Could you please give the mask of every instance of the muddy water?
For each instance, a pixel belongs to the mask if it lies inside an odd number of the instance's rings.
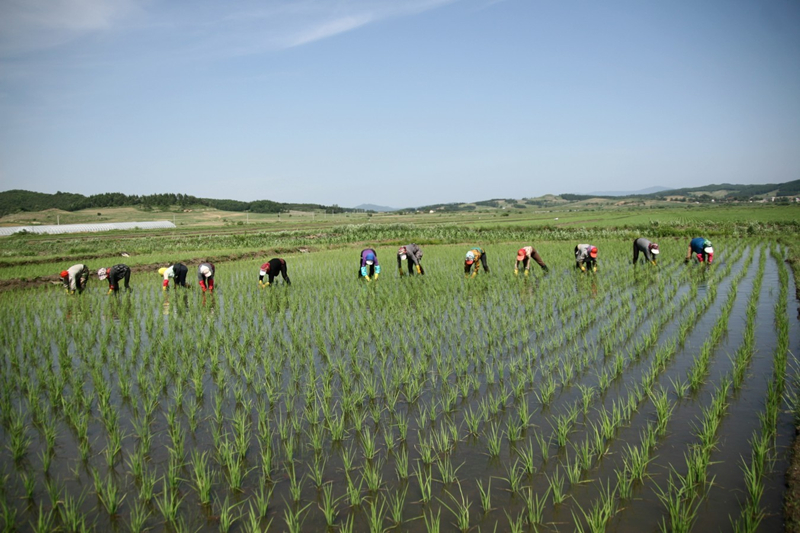
[[[401,531],[426,531],[422,513],[441,510],[442,531],[454,531],[454,517],[443,504],[454,509],[463,496],[471,502],[471,525],[484,531],[503,530],[525,509],[522,497],[509,491],[508,477],[518,455],[516,450],[534,446],[537,472],[521,481],[542,496],[548,491],[548,477],[564,473],[565,462],[575,460],[573,445],[582,442],[600,406],[610,410],[642,377],[657,347],[642,355],[639,361],[626,361],[625,371],[593,404],[587,416],[579,414],[565,450],[551,442],[548,461],[542,460],[535,434],[551,437],[555,415],[563,415],[580,397],[579,385],[598,386],[597,373],[611,367],[612,359],[596,349],[601,326],[618,312],[614,310],[579,332],[579,341],[558,346],[537,361],[536,383],[518,400],[509,395],[492,421],[481,423],[481,436],[467,436],[463,411],[478,408],[485,398],[510,394],[511,378],[508,369],[491,384],[481,363],[472,362],[469,370],[480,377],[479,391],[458,399],[453,413],[441,413],[441,381],[427,382],[417,403],[397,402],[397,412],[409,418],[408,441],[397,444],[397,430],[388,412],[378,409],[376,425],[367,406],[364,424],[377,439],[384,485],[377,495],[361,489],[366,503],[352,510],[340,499],[338,524],[352,514],[357,531],[367,531],[372,503],[407,488]],[[718,295],[657,381],[677,404],[665,436],[659,439],[648,472],[651,477],[611,520],[610,531],[656,531],[665,512],[656,495],[656,487],[664,487],[670,466],[684,472],[684,453],[695,440],[694,425],[720,379],[732,368],[729,358],[741,343],[745,312],[762,249],[753,249],[754,259],[741,280],[726,334],[714,350],[705,385],[696,393],[677,400],[669,379],[683,379],[725,302],[732,278],[743,268],[744,258],[735,257],[732,272],[718,283]],[[733,396],[720,428],[709,474],[716,479],[702,505],[695,530],[730,530],[729,515],[737,518],[744,495],[740,456],[749,457],[749,440],[759,421],[774,350],[774,306],[777,295],[777,263],[769,256],[759,301],[755,352],[743,388]],[[123,530],[137,497],[138,485],[130,476],[125,461],[135,449],[133,421],[142,415],[142,397],[134,394],[134,406],[121,398],[116,383],[120,369],[106,368],[103,375],[114,384],[111,401],[118,407],[121,431],[125,435],[121,457],[109,471],[102,455],[107,438],[96,402],[92,403],[88,437],[92,448],[88,464],[81,461],[76,437],[66,423],[58,422],[59,440],[48,478],[60,480],[68,494],[87,494],[82,507],[96,530]],[[185,464],[180,470],[181,515],[186,530],[218,531],[220,503],[207,508],[199,505],[192,482],[191,449],[214,452],[213,411],[222,387],[229,387],[219,407],[228,418],[240,407],[229,390],[234,382],[253,403],[263,398],[239,376],[225,375],[222,383],[205,368],[198,430],[191,434],[185,412],[193,386],[190,382],[183,383],[183,412],[177,416],[186,435]],[[192,340],[193,328],[181,326],[183,319],[200,316],[220,326],[246,298],[223,292],[204,301],[197,291],[172,295],[168,305],[149,309],[161,329],[142,334],[142,342],[151,353],[150,371],[168,372],[166,360],[192,356],[175,353]],[[608,443],[608,454],[582,475],[580,484],[563,480],[568,499],[555,507],[549,499],[543,512],[547,530],[574,530],[573,513],[588,510],[598,495],[599,484],[615,486],[614,469],[621,465],[624,448],[639,443],[640,433],[656,415],[651,401],[645,399]],[[284,510],[306,507],[303,531],[324,531],[324,521],[318,507],[321,496],[307,475],[314,461],[314,451],[299,438],[294,458],[297,477],[303,479],[300,504],[294,504],[277,426],[287,418],[286,398],[281,396],[270,414],[273,447],[278,457],[271,487],[274,491],[267,520],[273,520],[271,530],[284,530]],[[419,429],[430,440],[430,421],[422,417],[436,408],[436,431],[446,419],[461,429],[450,457],[462,485],[433,482],[432,504],[423,506],[417,478],[398,482],[393,469],[401,449],[410,456],[411,472],[420,456]],[[300,320],[306,328],[331,308],[319,302],[311,313],[302,314],[287,301],[276,298],[274,310],[242,317],[242,327],[267,327],[266,343],[278,343],[287,350],[311,349],[321,370],[318,347],[296,346],[291,338],[304,333],[290,330],[291,322]],[[766,480],[764,530],[779,530],[785,451],[793,431],[788,413],[779,418],[777,445],[778,459]],[[552,404],[543,409],[536,398],[544,364],[582,351],[591,349],[591,363],[568,383],[558,386]],[[153,437],[147,468],[160,478],[167,472],[169,456],[168,412],[175,408],[175,384],[159,392],[152,425]],[[241,504],[237,512],[248,511],[259,481],[257,443],[253,426],[244,466],[247,471],[241,492],[230,492],[223,468],[214,463],[217,474],[213,492],[219,499]],[[359,440],[352,430],[343,443],[325,442],[325,480],[334,484],[334,497],[344,497],[344,454],[352,453],[356,459],[355,480],[358,485],[364,466]],[[578,279],[566,297],[585,299],[600,307],[616,298],[632,300],[649,289],[635,284],[614,292],[614,264],[609,262],[608,279]],[[36,507],[24,505],[19,471],[40,472],[38,453],[43,447],[39,432],[32,430],[30,452],[21,466],[2,459],[3,471],[11,474],[4,487],[7,498],[13,497],[24,523],[36,517]],[[95,469],[116,479],[126,496],[120,518],[108,517],[94,492],[91,472]],[[502,433],[517,415],[521,401],[526,403],[533,417],[521,440],[512,445],[504,435],[499,457],[489,457],[486,436],[493,424]],[[494,299],[495,311],[517,317],[537,308],[520,306],[520,289],[491,287],[509,293],[508,299]],[[417,347],[409,356],[431,358],[449,353],[468,354],[469,349],[450,337],[433,346],[433,355]],[[121,328],[151,300],[137,293],[132,300],[134,312],[122,305],[111,309],[115,328]],[[521,346],[503,344],[510,334],[504,333],[487,350],[500,361],[520,357]],[[659,333],[659,345],[673,337],[678,323],[694,302],[675,312]],[[682,265],[665,275],[680,285],[671,301],[677,304],[689,288]],[[259,369],[259,380],[269,372],[280,372],[279,389],[291,388],[289,355],[281,368]],[[553,315],[556,327],[571,328],[578,315],[569,305]],[[485,515],[480,511],[478,480],[485,489],[491,479],[493,511]],[[152,516],[146,524],[154,530],[166,529],[155,498],[146,505]],[[292,414],[303,416],[303,389],[317,384],[304,372]],[[352,344],[360,359],[382,343],[378,338]],[[34,502],[49,502],[44,477],[37,479]],[[473,318],[471,308],[451,310],[455,323]],[[660,316],[657,311],[647,316],[632,336],[642,333]],[[340,327],[355,318],[328,316],[328,327]],[[548,339],[548,331],[540,335],[530,332],[525,341],[536,345]],[[258,361],[257,348],[234,346],[234,351],[245,350],[247,360]],[[87,299],[70,310],[75,314],[88,312],[94,302]],[[491,296],[490,290],[471,293],[476,306]],[[798,346],[798,324],[791,321],[791,346]],[[177,327],[181,341],[167,341],[165,336]],[[701,278],[696,300],[704,298],[706,286]],[[222,423],[222,433],[233,431],[230,418]],[[436,464],[428,466],[435,480],[440,477]],[[134,335],[129,330],[125,347],[130,351]],[[257,421],[255,405],[249,404],[251,421]],[[709,276],[697,267],[688,276]],[[303,420],[301,436],[313,429]],[[8,433],[0,429],[0,442],[7,443]],[[790,301],[788,312],[793,317],[797,302]],[[161,491],[160,480],[155,487],[156,499]],[[388,369],[403,362],[391,359]],[[243,519],[233,529],[243,531]],[[501,301],[515,302],[504,309]]]

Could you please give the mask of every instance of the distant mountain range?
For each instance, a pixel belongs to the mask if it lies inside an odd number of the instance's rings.
[[[101,208],[129,206],[145,209],[169,209],[198,206],[228,211],[263,213],[279,213],[293,210],[304,211],[324,211],[330,213],[359,211],[388,212],[401,210],[396,208],[372,204],[362,204],[354,208],[344,208],[334,205],[280,203],[267,200],[259,200],[247,202],[233,200],[200,198],[189,195],[168,193],[141,196],[118,193],[106,193],[89,196],[63,192],[50,194],[19,190],[0,191],[0,216],[22,211],[32,212],[53,209],[72,211],[90,208]],[[454,202],[403,209],[410,211],[467,211],[490,208],[501,209],[524,209],[530,207],[550,207],[581,202],[587,202],[593,205],[604,199],[610,205],[628,201],[730,202],[769,199],[775,197],[790,198],[800,197],[800,180],[777,184],[743,185],[722,183],[691,188],[669,189],[662,187],[652,187],[632,192],[613,191],[584,194],[550,194],[534,198],[510,199],[496,199],[468,202]]]
[[[588,195],[601,196],[611,196],[616,197],[621,196],[644,195],[652,194],[656,193],[671,190],[666,187],[656,186],[652,187],[635,191],[616,191],[594,192],[587,193]]]
[[[379,212],[386,212],[397,211],[398,209],[396,208],[371,204],[361,204],[352,209]]]
[[[770,199],[774,197],[791,198],[800,197],[800,179],[789,182],[778,184],[745,185],[729,184],[715,184],[692,188],[670,189],[663,187],[654,187],[631,193],[621,192],[597,192],[586,194],[550,194],[533,198],[511,199],[495,199],[471,202],[460,202],[436,204],[415,208],[419,211],[472,211],[480,208],[515,209],[524,209],[528,207],[554,207],[585,202],[594,205],[605,200],[608,206],[628,201],[640,202],[647,201],[706,202],[731,202]]]

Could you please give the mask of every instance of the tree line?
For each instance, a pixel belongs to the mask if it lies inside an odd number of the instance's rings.
[[[135,207],[143,209],[164,209],[177,207],[184,209],[202,207],[208,207],[227,211],[261,213],[279,213],[291,211],[314,211],[323,210],[328,213],[348,212],[353,210],[335,205],[284,203],[267,200],[259,200],[248,202],[226,199],[199,198],[191,195],[175,193],[166,193],[147,195],[129,195],[115,192],[85,196],[80,194],[61,192],[51,194],[20,190],[0,191],[0,216],[23,211],[31,212],[49,209],[58,209],[68,211],[76,211],[86,209],[118,207]]]

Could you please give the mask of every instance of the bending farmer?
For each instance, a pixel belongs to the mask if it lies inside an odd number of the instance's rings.
[[[65,287],[67,293],[72,294],[77,290],[79,294],[85,289],[89,278],[89,268],[84,264],[76,264],[65,270],[60,273],[60,277]]]
[[[686,263],[691,260],[693,254],[696,254],[698,261],[701,262],[707,261],[708,264],[712,264],[714,252],[711,242],[709,240],[702,237],[698,237],[691,240],[690,243],[685,260]]]
[[[130,284],[131,270],[126,264],[118,264],[108,268],[102,268],[98,270],[98,276],[100,280],[108,279],[109,287],[108,294],[119,291],[119,283],[124,280],[126,290],[130,291]]]
[[[531,257],[546,273],[549,270],[536,249],[531,246],[526,246],[518,250],[515,263],[514,274],[517,275],[521,262],[524,269],[524,275],[529,276],[530,262]]]
[[[423,254],[421,250],[417,245],[412,243],[412,244],[401,246],[398,251],[397,258],[398,269],[400,276],[404,275],[402,267],[402,261],[407,259],[407,266],[409,275],[413,274],[412,266],[419,275],[424,275],[424,271],[421,265],[421,261]]]
[[[203,292],[209,291],[213,292],[214,288],[214,280],[215,268],[213,264],[205,262],[207,263],[201,263],[198,268],[198,280]]]
[[[377,280],[380,272],[380,267],[375,250],[370,248],[368,248],[361,251],[359,273],[359,280],[362,276],[369,282],[371,278]]]
[[[582,272],[586,272],[588,267],[595,272],[597,271],[597,263],[598,247],[588,244],[580,244],[575,247],[576,268],[579,268]]]
[[[469,275],[474,265],[474,272],[472,272],[472,277],[476,276],[482,263],[485,272],[489,274],[489,270],[486,252],[479,247],[475,247],[466,253],[464,269],[465,275]]]
[[[281,258],[273,258],[268,262],[261,265],[259,275],[259,286],[263,288],[270,285],[276,277],[280,274],[287,285],[291,285],[291,283],[287,273],[287,268],[285,260]],[[268,277],[268,281],[264,284],[263,279],[266,274]]]
[[[645,260],[655,265],[659,250],[658,244],[652,242],[644,238],[638,238],[633,241],[633,265],[636,266],[640,252],[644,255]]]
[[[163,267],[158,270],[159,275],[163,276],[162,290],[165,291],[168,289],[169,279],[172,278],[175,286],[187,287],[186,278],[189,269],[184,265],[180,263],[176,263],[167,267]]]

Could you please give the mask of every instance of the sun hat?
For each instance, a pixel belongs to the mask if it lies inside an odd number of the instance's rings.
[[[523,248],[518,250],[516,259],[517,261],[521,261],[525,258],[526,254],[527,254],[525,249]]]
[[[707,254],[713,254],[714,252],[713,248],[709,245],[709,246],[704,247],[704,252]]]
[[[65,278],[69,276],[69,272],[67,270],[63,270],[62,272],[61,270],[60,276],[61,278]]]
[[[589,253],[592,258],[596,258],[598,253],[598,249],[596,246],[592,246],[589,251]]]
[[[649,247],[651,253],[656,255],[660,253],[659,250],[658,244],[652,243]]]
[[[365,261],[367,265],[373,265],[375,260],[375,256],[374,254],[370,252],[369,254],[368,252],[365,258]]]
[[[159,275],[163,275],[162,276],[166,273],[167,269],[166,267],[163,267],[158,270]]]
[[[468,251],[466,255],[466,264],[470,265],[473,264],[475,257],[474,253],[472,251]]]
[[[105,280],[108,276],[108,272],[106,268],[100,268],[97,273],[100,280]]]
[[[399,255],[401,260],[406,260],[407,258],[407,254],[403,253]]]
[[[200,270],[201,275],[202,274],[207,278],[211,276],[211,272],[210,268],[206,265],[202,265],[199,270]]]

